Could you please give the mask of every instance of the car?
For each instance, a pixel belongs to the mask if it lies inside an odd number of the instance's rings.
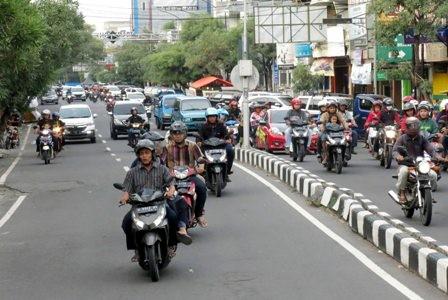
[[[177,96],[183,96],[179,94],[173,94],[168,95],[164,95],[157,105],[155,107],[154,112],[154,116],[157,128],[160,129],[164,130],[165,128],[166,127],[171,125],[171,119],[173,111],[174,104]]]
[[[310,115],[314,118],[321,114],[318,105],[319,102],[324,99],[324,95],[316,95],[314,96],[308,95],[306,96],[297,96],[302,103],[302,109],[306,110]]]
[[[139,92],[127,92],[126,95],[126,99],[129,100],[138,102],[143,103],[143,102],[146,98],[145,95]]]
[[[67,140],[71,140],[90,139],[91,144],[96,142],[96,130],[94,120],[97,116],[96,114],[92,114],[91,110],[87,104],[70,104],[61,106],[59,110],[60,118],[65,124],[64,139]]]
[[[74,86],[69,89],[71,89],[72,97],[73,95],[73,100],[77,100],[86,101],[86,95],[84,89],[80,86]]]
[[[259,96],[255,96],[249,97],[249,102],[252,103],[263,103],[271,102],[273,107],[280,108],[291,108],[290,103],[292,99],[292,97],[288,95],[276,94],[269,94],[271,95]]]
[[[255,148],[266,150],[266,151],[271,153],[274,151],[285,151],[285,138],[284,133],[287,127],[285,119],[289,109],[283,108],[275,109],[269,109],[266,114],[264,118],[261,120],[256,132],[254,144]]]
[[[189,130],[198,130],[200,126],[206,122],[205,114],[206,110],[211,107],[211,103],[208,99],[204,97],[192,96],[185,96],[181,95],[176,97],[173,107],[173,112],[171,122],[178,121],[183,121]]]
[[[51,103],[52,104],[58,104],[58,97],[55,91],[56,90],[51,89],[47,91],[47,93],[39,98],[41,106],[42,105]]]
[[[130,111],[134,107],[137,109],[138,115],[144,119],[145,123],[145,128],[149,131],[150,127],[146,113],[145,108],[142,103],[133,101],[116,101],[114,107],[112,111],[107,113],[111,116],[110,125],[110,135],[112,139],[116,140],[119,135],[128,135],[128,126],[124,123],[131,115]]]
[[[153,99],[155,103],[158,103],[164,95],[175,94],[177,93],[173,90],[175,89],[161,89],[154,95]]]
[[[370,113],[373,103],[373,102],[378,100],[382,101],[387,96],[372,94],[358,94],[353,101],[353,115],[358,127],[356,129],[360,135],[364,134],[364,125],[369,113]]]
[[[223,104],[228,105],[231,99],[237,99],[242,94],[240,93],[225,93],[221,92],[212,96],[210,99],[211,102],[213,107],[216,107],[218,103],[219,104]]]
[[[121,96],[121,92],[120,88],[115,85],[108,85],[104,87],[111,93],[114,98],[119,99]]]

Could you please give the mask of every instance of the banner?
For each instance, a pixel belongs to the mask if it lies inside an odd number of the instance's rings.
[[[295,44],[291,43],[278,43],[276,45],[277,61],[277,65],[281,68],[289,67],[293,68],[295,64]]]
[[[318,58],[320,59],[315,59],[310,69],[312,75],[320,75],[327,76],[331,77],[334,76],[334,59],[332,58]]]
[[[356,65],[352,65],[351,79],[353,84],[366,85],[370,85],[372,82],[372,76],[371,72],[372,70],[371,63],[366,63],[360,66]]]

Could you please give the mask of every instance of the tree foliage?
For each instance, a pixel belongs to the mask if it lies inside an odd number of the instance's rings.
[[[144,81],[144,69],[142,63],[143,58],[147,56],[151,52],[150,45],[146,44],[139,43],[135,43],[127,42],[123,46],[116,55],[117,69],[117,78],[126,83],[136,85],[143,85]]]
[[[294,92],[306,92],[319,90],[321,88],[323,81],[323,76],[316,75],[312,75],[310,71],[310,66],[299,63],[293,71],[293,86]]]

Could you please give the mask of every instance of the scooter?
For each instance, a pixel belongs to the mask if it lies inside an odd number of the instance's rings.
[[[195,213],[196,198],[195,183],[190,180],[191,177],[196,175],[196,172],[194,168],[190,168],[186,166],[177,166],[172,169],[171,175],[175,180],[174,185],[176,189],[178,195],[182,197],[188,207],[188,224],[186,224],[188,228],[194,228],[197,224],[195,217]]]
[[[419,210],[420,214],[420,218],[423,225],[426,226],[430,225],[432,216],[432,206],[433,200],[432,191],[429,173],[432,167],[431,159],[427,157],[418,157],[414,160],[408,157],[408,153],[406,147],[399,147],[399,153],[405,158],[403,162],[400,162],[401,165],[405,165],[409,167],[409,175],[405,193],[407,201],[404,205],[400,203],[398,195],[392,190],[388,191],[389,196],[397,203],[401,206],[405,216],[408,218],[412,218],[415,210]],[[398,176],[394,174],[393,178],[398,178]]]
[[[129,138],[130,147],[134,149],[140,139],[143,129],[143,124],[139,123],[133,123],[128,125],[130,127],[129,130],[130,140]]]
[[[40,139],[39,152],[41,159],[45,161],[43,162],[46,164],[50,164],[52,158],[54,157],[53,142],[51,131],[52,130],[46,129],[45,129],[40,132]]]
[[[327,171],[331,171],[334,167],[338,175],[342,172],[342,168],[345,164],[345,152],[351,150],[348,146],[343,127],[339,125],[330,123],[326,125],[326,133],[327,157],[326,167]]]
[[[227,164],[226,141],[216,138],[211,138],[202,142],[205,156],[206,182],[207,187],[215,193],[217,197],[221,197],[222,191],[227,185],[226,179],[227,175]]]
[[[370,125],[367,140],[367,144],[372,155],[373,156],[376,158],[378,158],[378,153],[375,152],[375,145],[377,141],[378,133],[378,125],[372,125],[374,124]]]
[[[308,128],[308,122],[303,122],[300,118],[296,117],[292,117],[290,120],[291,132],[291,143],[289,151],[292,157],[293,157],[293,161],[297,161],[299,158],[299,162],[303,162],[305,155],[309,137]]]
[[[166,214],[166,201],[163,192],[145,188],[141,194],[131,194],[128,202],[132,207],[133,232],[134,230],[139,265],[147,272],[154,283],[160,279],[160,269],[164,268],[169,264],[170,260],[168,253],[169,226]],[[113,186],[119,190],[123,190],[123,185],[115,183]]]

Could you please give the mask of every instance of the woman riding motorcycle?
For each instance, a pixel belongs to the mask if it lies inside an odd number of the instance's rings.
[[[307,113],[303,110],[301,106],[302,104],[301,100],[298,98],[293,98],[290,103],[292,108],[287,113],[286,118],[285,116],[286,123],[288,126],[285,131],[285,148],[288,152],[291,144],[291,131],[292,129],[290,125],[290,119],[293,117],[299,118],[302,122],[307,123],[309,122],[309,118]],[[307,136],[310,137],[311,135],[308,128],[308,132]],[[309,146],[310,140],[309,138],[308,140],[308,145],[306,146]]]
[[[416,116],[416,108],[412,103],[408,102],[409,103],[405,103],[403,107],[403,115],[400,122],[400,131],[401,133],[405,133],[406,131],[406,122],[407,118]]]
[[[436,123],[433,119],[430,118],[430,113],[431,109],[429,105],[422,103],[418,106],[418,117],[420,121],[420,130],[424,132],[427,132],[431,134],[437,133],[438,129],[438,127]]]

